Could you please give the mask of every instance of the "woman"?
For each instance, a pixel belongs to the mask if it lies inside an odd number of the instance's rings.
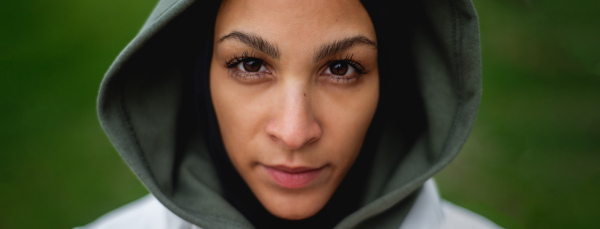
[[[480,77],[477,22],[471,3],[467,0],[413,2],[397,7],[386,2],[347,0],[316,1],[289,1],[229,0],[221,2],[165,1],[160,2],[137,37],[120,55],[108,72],[102,84],[98,103],[100,120],[109,137],[123,158],[152,194],[113,212],[91,224],[89,228],[437,228],[493,228],[493,224],[463,209],[440,201],[431,177],[445,166],[459,151],[469,132],[475,116],[480,96]]]

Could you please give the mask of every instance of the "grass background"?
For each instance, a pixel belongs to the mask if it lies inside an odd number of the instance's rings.
[[[474,0],[480,17],[483,61],[483,97],[480,111],[471,137],[456,160],[437,177],[444,198],[477,212],[507,228],[596,228],[600,205],[600,0]],[[0,228],[68,228],[86,224],[104,213],[144,195],[145,190],[117,155],[99,126],[95,111],[95,100],[100,80],[112,61],[139,29],[156,1],[129,0],[121,1],[30,0],[30,1],[0,1],[0,212]]]

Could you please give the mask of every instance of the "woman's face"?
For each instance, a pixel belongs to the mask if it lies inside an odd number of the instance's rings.
[[[275,216],[292,220],[307,218],[317,213],[328,201],[356,159],[376,109],[379,93],[379,80],[375,31],[366,10],[358,0],[230,0],[223,2],[217,16],[214,47],[210,72],[210,89],[219,126],[227,153],[236,169],[265,208]]]

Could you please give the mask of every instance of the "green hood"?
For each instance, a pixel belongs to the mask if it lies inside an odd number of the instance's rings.
[[[364,171],[368,178],[368,187],[362,199],[362,207],[339,223],[337,228],[386,228],[400,224],[411,205],[407,198],[444,167],[457,155],[468,136],[475,118],[481,94],[479,33],[476,13],[470,0],[426,0],[397,3],[363,1],[374,23],[380,48],[379,61],[382,86],[380,106],[376,117],[384,128],[378,141],[371,171]],[[135,174],[155,197],[175,214],[189,222],[205,228],[252,228],[251,224],[231,205],[224,199],[219,181],[198,125],[194,102],[193,77],[198,54],[211,52],[213,26],[219,1],[196,2],[192,0],[161,0],[139,33],[115,60],[102,81],[98,101],[98,111],[101,124],[114,146]]]

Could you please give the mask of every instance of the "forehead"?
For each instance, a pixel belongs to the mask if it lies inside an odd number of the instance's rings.
[[[334,40],[344,37],[362,35],[372,40],[376,40],[374,28],[366,11],[359,0],[240,0],[226,0],[222,4],[218,14],[215,29],[215,37],[220,37],[234,31],[244,31],[257,34],[280,46],[294,46],[311,47],[318,46],[321,42]]]

